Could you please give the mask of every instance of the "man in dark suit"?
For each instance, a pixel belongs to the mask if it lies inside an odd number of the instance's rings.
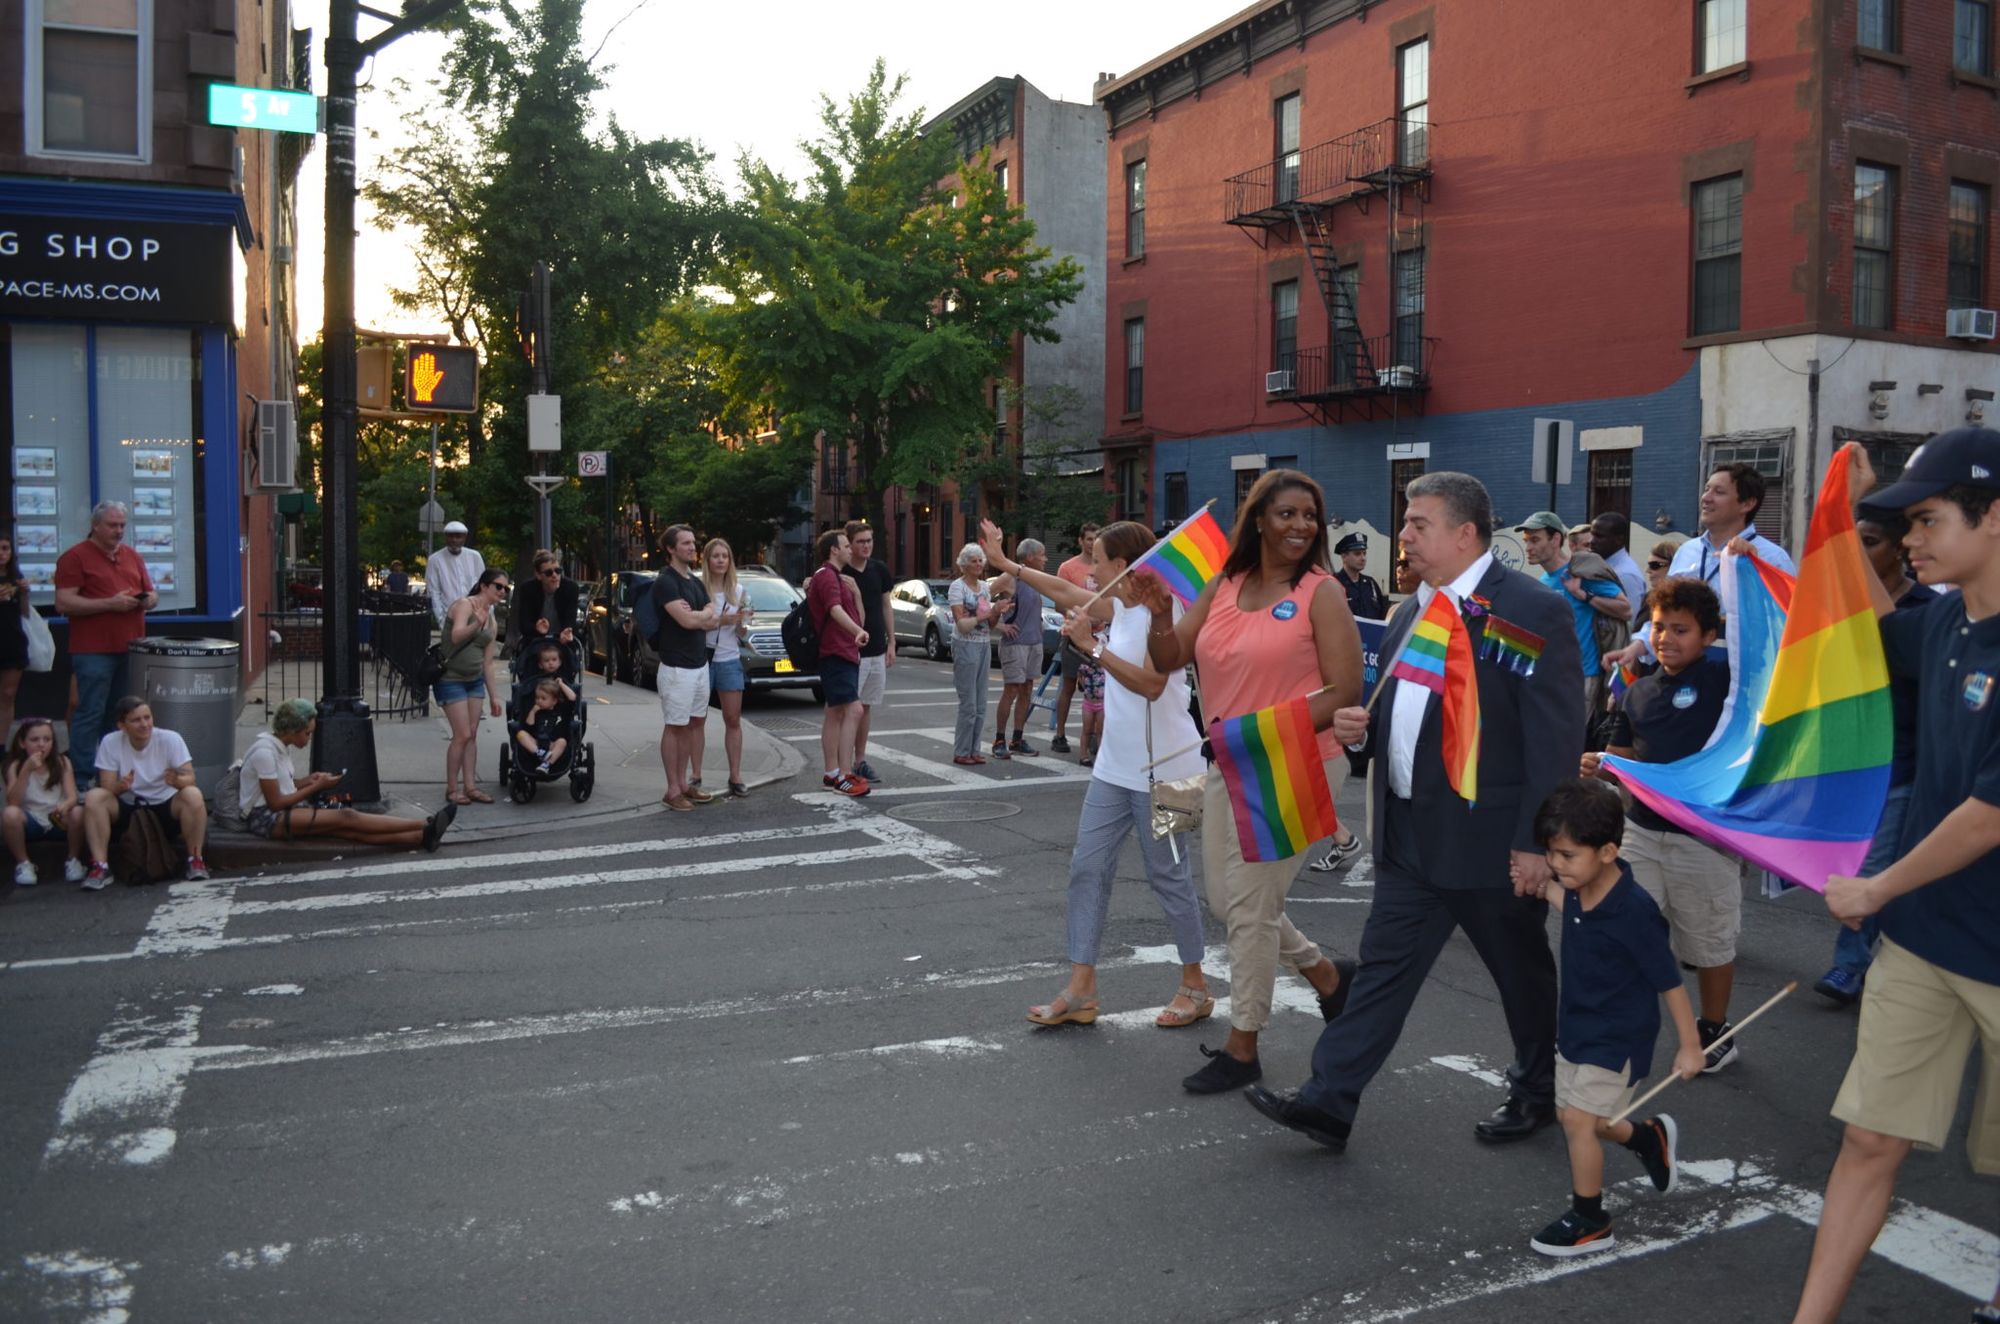
[[[1457,601],[1471,637],[1481,716],[1477,803],[1469,806],[1452,791],[1442,758],[1442,704],[1430,689],[1384,676],[1375,709],[1349,708],[1336,713],[1333,730],[1352,747],[1365,747],[1373,761],[1371,839],[1375,844],[1376,894],[1360,943],[1360,964],[1345,1010],[1323,1030],[1314,1053],[1312,1079],[1298,1090],[1247,1089],[1250,1104],[1274,1120],[1335,1149],[1344,1148],[1364,1089],[1391,1053],[1426,975],[1455,927],[1463,929],[1494,978],[1515,1050],[1507,1102],[1474,1128],[1481,1139],[1497,1142],[1524,1138],[1554,1121],[1557,981],[1544,923],[1553,883],[1532,829],[1536,811],[1553,786],[1572,775],[1583,747],[1578,641],[1566,604],[1527,575],[1503,568],[1491,555],[1492,506],[1484,485],[1467,475],[1440,471],[1411,482],[1400,542],[1424,586],[1392,616],[1382,651],[1392,659],[1438,591]]]

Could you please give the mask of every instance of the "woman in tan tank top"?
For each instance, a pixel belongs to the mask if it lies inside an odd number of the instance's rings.
[[[1260,478],[1242,503],[1223,568],[1177,625],[1165,630],[1156,625],[1148,641],[1152,664],[1165,673],[1196,662],[1205,721],[1238,716],[1326,687],[1311,703],[1315,727],[1325,734],[1336,709],[1360,702],[1362,659],[1358,632],[1339,584],[1321,568],[1326,562],[1325,502],[1317,482],[1296,470],[1274,470]],[[1211,769],[1203,818],[1203,873],[1210,909],[1225,921],[1230,958],[1231,1030],[1223,1050],[1201,1049],[1209,1062],[1182,1082],[1190,1093],[1215,1093],[1251,1084],[1261,1077],[1257,1038],[1269,1018],[1277,970],[1281,964],[1303,976],[1315,989],[1323,1017],[1331,1021],[1344,1004],[1354,963],[1330,961],[1285,915],[1285,899],[1303,858],[1251,863],[1244,860],[1223,778]],[[1345,759],[1329,734],[1322,735],[1322,756]]]

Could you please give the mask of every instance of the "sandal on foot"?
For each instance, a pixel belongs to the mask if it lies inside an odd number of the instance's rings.
[[[448,794],[447,799],[449,803],[459,806],[466,806],[473,802],[462,791],[453,791]]]
[[[477,788],[467,789],[465,794],[471,802],[486,804],[494,804],[494,798],[482,790]]]
[[[1085,1001],[1073,999],[1066,990],[1050,1003],[1031,1007],[1026,1017],[1029,1021],[1046,1026],[1057,1026],[1069,1023],[1093,1025],[1099,1014],[1099,1003],[1095,1000]]]
[[[1193,1024],[1212,1015],[1216,1002],[1206,989],[1183,985],[1177,991],[1176,998],[1184,998],[1195,1005],[1187,1011],[1175,1011],[1170,1006],[1162,1010],[1153,1023],[1158,1028],[1182,1028]]]

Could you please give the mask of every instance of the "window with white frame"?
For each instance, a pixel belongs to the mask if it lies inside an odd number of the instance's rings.
[[[1428,163],[1429,39],[1425,38],[1401,47],[1398,53],[1398,163],[1407,167],[1419,167]]]
[[[1697,74],[1707,73],[1745,62],[1747,58],[1747,31],[1746,0],[1697,0]]]
[[[150,158],[150,132],[152,0],[28,0],[25,9],[27,150],[32,154],[92,157],[144,161]]]

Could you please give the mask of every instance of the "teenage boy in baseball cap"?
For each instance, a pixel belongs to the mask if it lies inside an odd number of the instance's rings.
[[[1919,582],[1958,586],[1921,609],[1897,613],[1878,575],[1867,573],[1890,673],[1916,685],[1915,779],[1894,864],[1870,877],[1830,877],[1825,890],[1828,909],[1850,928],[1879,913],[1882,944],[1865,982],[1855,1052],[1832,1111],[1847,1127],[1829,1182],[1795,1322],[1833,1321],[1882,1224],[1901,1164],[1913,1146],[1937,1151],[1948,1137],[1973,1042],[1982,1044],[1983,1069],[1966,1143],[1975,1173],[2000,1177],[2000,692],[2000,431],[1965,427],[1935,437],[1912,456],[1900,480],[1862,504],[1901,510],[1911,522],[1904,544]],[[1850,442],[1852,490],[1865,496],[1875,479],[1864,450]],[[2000,1291],[1973,1318],[2000,1321]]]

